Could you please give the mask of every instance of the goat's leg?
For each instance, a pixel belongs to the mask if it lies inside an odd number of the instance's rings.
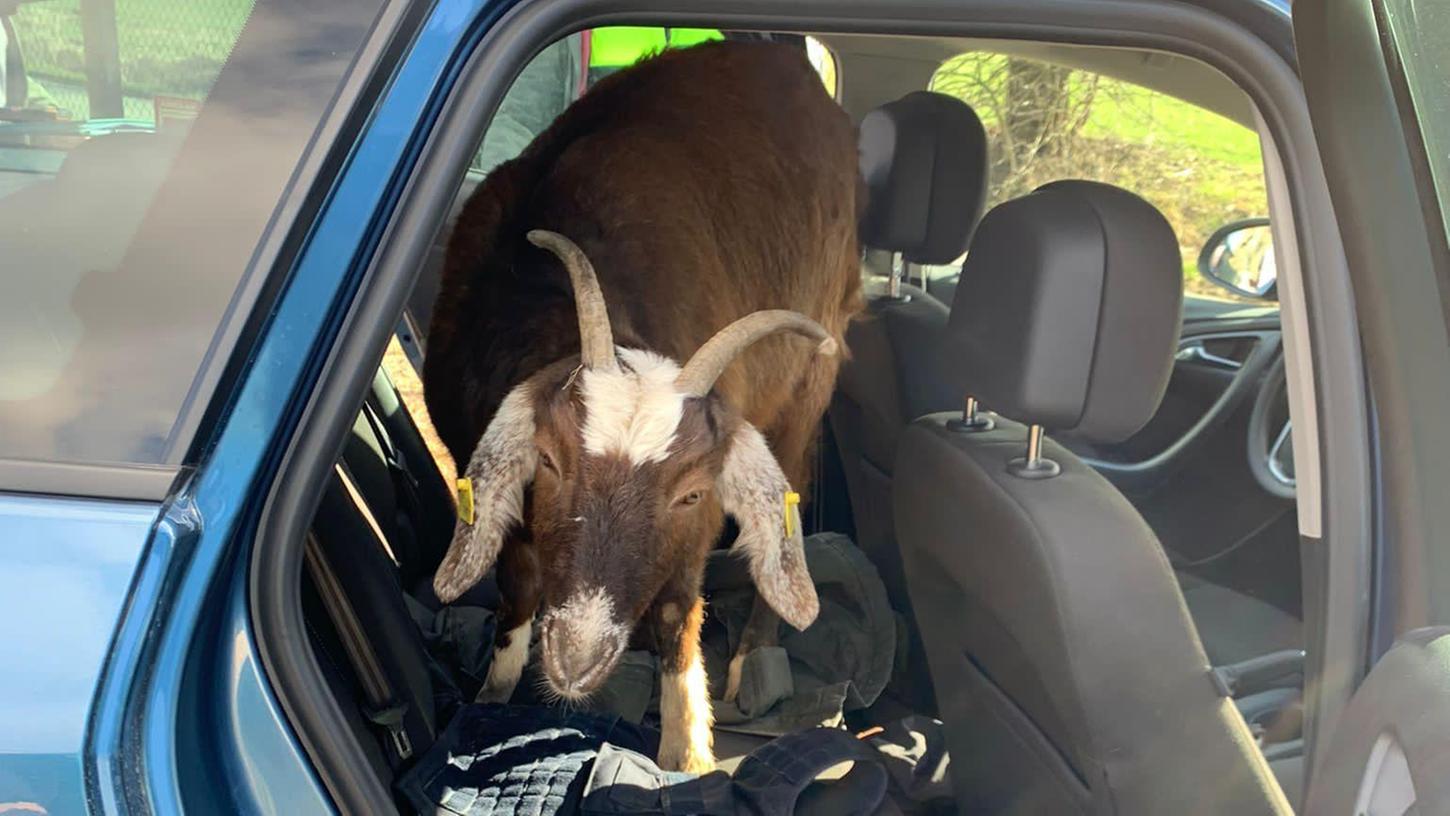
[[[501,550],[498,563],[498,574],[501,602],[498,612],[494,654],[490,664],[487,679],[475,699],[479,702],[507,702],[513,694],[528,659],[533,619],[539,605],[542,587],[537,555],[528,542],[508,541]]]
[[[664,770],[706,773],[714,769],[711,701],[699,641],[704,612],[703,602],[696,594],[663,597],[651,608],[662,671],[661,707],[661,740],[657,763]]]
[[[779,627],[782,620],[758,593],[754,599],[750,614],[734,654],[728,665],[727,682],[724,699],[733,702],[738,698],[743,661],[746,655],[758,648],[776,646],[779,642]]]

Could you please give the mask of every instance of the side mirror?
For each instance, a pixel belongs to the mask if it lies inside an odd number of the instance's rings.
[[[1276,265],[1269,219],[1264,216],[1232,222],[1220,228],[1208,239],[1198,257],[1198,271],[1206,279],[1242,296],[1276,301]]]

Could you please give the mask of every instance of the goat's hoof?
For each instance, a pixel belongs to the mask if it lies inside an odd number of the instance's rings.
[[[475,698],[476,703],[508,703],[520,679],[520,675],[502,672],[495,674],[491,665],[489,674]]]
[[[741,653],[732,657],[727,669],[727,684],[723,699],[727,702],[734,702],[738,697],[742,675],[742,667],[745,655]]]
[[[512,696],[515,684],[497,685],[485,684],[476,695],[475,702],[480,703],[507,703]]]
[[[701,750],[678,746],[669,746],[662,743],[657,759],[657,764],[662,770],[683,772],[702,775],[715,770],[715,760],[712,752],[708,749]]]

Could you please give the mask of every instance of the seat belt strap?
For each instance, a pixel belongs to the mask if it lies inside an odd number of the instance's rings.
[[[304,560],[328,615],[334,625],[365,698],[364,715],[384,731],[394,754],[399,762],[409,759],[415,752],[404,724],[408,705],[399,701],[394,689],[353,608],[314,534],[309,532],[305,541]]]
[[[418,492],[420,487],[404,456],[394,445],[385,425],[370,403],[364,402],[363,413],[383,453],[385,464],[394,483],[400,518],[400,526],[410,531],[416,537],[421,535],[421,524],[423,517],[422,502]]]

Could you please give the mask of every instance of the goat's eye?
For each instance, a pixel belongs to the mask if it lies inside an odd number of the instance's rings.
[[[539,451],[539,463],[546,469],[556,475],[560,473],[552,457],[547,452]]]
[[[688,506],[697,504],[703,498],[703,491],[697,490],[686,494],[677,500],[677,504],[683,506]]]

